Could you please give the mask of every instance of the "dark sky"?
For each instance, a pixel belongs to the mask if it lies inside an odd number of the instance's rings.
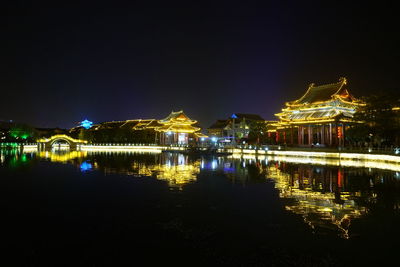
[[[325,4],[311,4],[301,1],[236,1],[186,1],[182,3],[139,1],[78,4],[68,1],[61,5],[56,1],[41,4],[37,2],[8,1],[1,4],[0,99],[0,120],[11,120],[30,123],[42,127],[71,127],[86,118],[96,122],[142,118],[163,118],[172,110],[183,110],[207,128],[214,120],[226,118],[234,112],[259,114],[266,119],[274,119],[273,114],[279,112],[285,101],[293,100],[301,96],[312,81],[318,84],[336,82],[342,75],[348,78],[350,91],[358,97],[376,91],[399,90],[400,67],[399,19],[397,9],[379,0],[372,5],[339,4],[335,0]]]

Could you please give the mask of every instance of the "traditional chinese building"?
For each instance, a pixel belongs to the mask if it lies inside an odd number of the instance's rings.
[[[195,139],[200,138],[205,136],[200,133],[200,128],[194,125],[198,122],[190,119],[182,110],[177,112],[171,112],[167,117],[157,122],[162,126],[154,128],[157,133],[158,131],[158,140],[161,145],[169,145],[174,144],[185,145],[189,144],[189,138]]]
[[[256,114],[233,113],[228,119],[224,120],[218,120],[210,126],[207,130],[209,135],[214,137],[223,138],[229,140],[233,143],[237,142],[241,139],[246,139],[248,137],[252,123],[256,123],[260,122],[265,124],[267,122],[260,116]]]
[[[79,137],[83,139],[87,139],[94,143],[124,143],[141,144],[182,145],[186,145],[192,142],[194,143],[202,141],[200,139],[207,136],[202,134],[200,131],[200,127],[197,127],[197,121],[191,119],[185,115],[183,111],[173,112],[163,120],[151,119],[139,119],[120,121],[105,122],[94,125],[88,129],[86,129],[81,125],[80,125],[69,130],[69,133],[75,137]]]
[[[331,146],[345,146],[346,129],[356,122],[352,119],[357,109],[364,104],[350,94],[347,88],[347,82],[346,78],[340,78],[339,82],[330,84],[316,86],[314,83],[310,84],[306,92],[300,99],[286,103],[281,113],[275,115],[280,119],[277,124],[276,139],[277,143],[312,146],[312,145]]]
[[[216,137],[220,137],[219,138],[227,136],[226,128],[230,122],[227,118],[226,120],[218,120],[213,123],[207,130],[207,134],[210,136]]]

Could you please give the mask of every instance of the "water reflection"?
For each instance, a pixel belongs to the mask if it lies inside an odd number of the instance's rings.
[[[87,161],[84,161],[80,166],[81,171],[84,172],[92,170],[93,167],[91,163]]]
[[[278,161],[274,158],[222,158],[213,161],[218,162],[218,168],[214,168],[212,162],[204,165],[204,169],[220,171],[234,183],[240,183],[244,185],[269,181],[273,181],[286,210],[295,214],[301,215],[305,223],[309,225],[314,233],[322,234],[333,232],[343,238],[347,239],[351,237],[351,222],[368,214],[370,210],[383,208],[395,211],[399,211],[400,199],[400,183],[397,172],[362,168],[349,168],[338,166],[323,166],[293,163],[284,161]]]
[[[52,162],[61,162],[63,163],[74,162],[73,160],[77,159],[81,159],[87,156],[87,152],[81,151],[71,151],[71,152],[67,150],[54,150],[52,151],[42,151],[37,154],[39,158],[43,158],[51,161]]]
[[[27,154],[23,153],[18,149],[11,149],[1,150],[0,148],[0,166],[3,166],[12,168],[16,168],[20,166],[25,166],[29,161],[31,156]]]
[[[233,183],[245,186],[272,182],[283,206],[288,212],[301,216],[305,223],[309,225],[313,232],[319,234],[333,233],[347,239],[352,237],[352,222],[357,219],[362,219],[374,210],[387,210],[396,212],[400,211],[400,172],[373,168],[357,168],[339,164],[335,161],[314,162],[310,165],[309,159],[265,157],[256,158],[252,157],[239,158],[231,157],[212,158],[196,157],[175,153],[148,153],[70,152],[45,152],[24,154],[16,151],[0,151],[0,162],[1,166],[15,167],[36,159],[73,164],[82,172],[97,170],[106,174],[121,174],[136,177],[153,177],[167,182],[170,187],[184,190],[185,185],[198,181],[201,172],[210,177],[223,177]]]
[[[347,175],[343,169],[331,168],[324,168],[308,166],[301,166],[282,163],[268,167],[268,177],[272,178],[275,182],[275,186],[279,191],[280,197],[284,199],[292,199],[285,206],[286,210],[302,215],[305,222],[314,230],[319,231],[326,229],[335,231],[338,230],[340,235],[345,238],[349,238],[349,227],[352,220],[366,214],[367,209],[357,204],[356,198],[360,196],[361,192],[349,192]],[[375,197],[368,195],[367,198]]]
[[[188,183],[196,181],[198,175],[200,171],[200,160],[189,161],[189,157],[186,155],[172,153],[168,155],[160,154],[157,158],[158,164],[150,165],[144,165],[137,162],[133,162],[132,168],[137,171],[137,174],[145,176],[151,176],[155,177],[160,180],[165,180],[171,185],[180,187]]]
[[[65,151],[47,151],[38,153],[38,157],[55,162],[67,162],[72,163],[78,167],[83,172],[94,170],[99,170],[106,174],[122,174],[137,177],[146,177],[150,176],[167,182],[169,186],[181,189],[183,185],[191,182],[196,181],[197,175],[200,171],[200,160],[191,160],[187,155],[172,153],[155,153],[99,152],[91,152],[75,151],[71,152]]]

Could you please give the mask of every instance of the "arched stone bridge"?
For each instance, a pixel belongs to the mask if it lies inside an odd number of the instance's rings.
[[[38,145],[38,149],[43,151],[44,150],[51,150],[53,144],[57,142],[62,141],[66,142],[69,146],[71,151],[72,150],[80,150],[81,145],[85,144],[88,142],[85,140],[75,139],[67,135],[66,135],[58,134],[60,135],[56,135],[49,137],[51,138],[45,138],[37,140]]]

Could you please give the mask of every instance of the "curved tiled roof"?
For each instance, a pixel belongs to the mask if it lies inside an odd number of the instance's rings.
[[[316,86],[313,84],[310,85],[306,93],[299,99],[291,103],[296,104],[309,104],[319,102],[327,101],[331,99],[335,95],[339,94],[343,91],[345,90],[344,86],[347,82],[345,78],[341,78],[338,83],[327,84],[325,85]]]
[[[158,121],[161,123],[168,123],[168,122],[177,120],[190,122],[192,124],[196,123],[197,121],[192,120],[181,110],[176,112],[172,111],[167,117],[161,120]]]

